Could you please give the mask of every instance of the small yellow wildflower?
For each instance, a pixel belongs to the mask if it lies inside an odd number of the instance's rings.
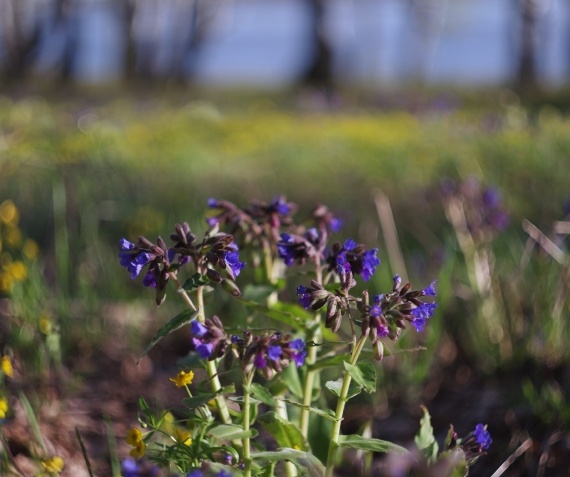
[[[12,291],[14,282],[12,278],[9,274],[5,273],[0,273],[0,291],[5,293],[9,293]]]
[[[5,418],[9,408],[7,400],[4,398],[0,398],[0,419],[4,419]]]
[[[144,456],[146,447],[144,442],[141,439],[141,441],[136,443],[136,444],[133,448],[129,453],[130,456],[136,459],[140,459]]]
[[[180,371],[175,378],[170,378],[170,382],[171,381],[175,383],[177,387],[182,387],[191,384],[193,380],[194,376],[194,372],[190,371],[187,373],[183,371]]]
[[[174,431],[174,437],[177,442],[188,446],[192,444],[192,439],[189,431],[178,429],[180,428],[175,428]]]
[[[26,239],[22,247],[22,252],[27,259],[31,260],[35,260],[38,258],[39,254],[39,247],[37,243],[33,240],[29,239]]]
[[[14,203],[10,200],[5,200],[0,206],[0,221],[5,222],[3,223],[14,225],[18,223],[19,219],[19,213],[17,208]]]
[[[12,225],[8,225],[5,234],[5,241],[8,246],[15,247],[19,247],[22,242],[23,237],[22,233],[18,227]]]
[[[40,317],[39,326],[39,330],[42,334],[47,335],[51,334],[52,328],[52,324],[49,318],[44,315],[43,315],[41,316]]]
[[[128,431],[126,438],[126,443],[132,446],[134,446],[138,443],[142,441],[143,435],[141,431],[137,428],[133,428]]]
[[[27,277],[27,268],[25,264],[21,261],[14,261],[6,267],[8,272],[14,281],[24,281]]]
[[[7,376],[11,378],[13,377],[13,369],[10,357],[6,355],[2,357],[1,362],[1,368],[4,375]]]
[[[58,456],[54,456],[47,459],[42,460],[42,466],[46,472],[51,473],[59,473],[63,470],[64,466],[64,461],[62,457]]]

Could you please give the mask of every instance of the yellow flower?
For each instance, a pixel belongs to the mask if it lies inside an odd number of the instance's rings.
[[[14,203],[10,200],[5,200],[0,206],[0,221],[5,222],[3,223],[14,225],[18,223],[19,219],[19,213],[17,208]]]
[[[194,374],[192,370],[187,373],[183,371],[180,371],[175,378],[170,378],[170,382],[171,381],[175,383],[177,387],[182,387],[191,384],[193,380],[194,376]]]
[[[133,448],[129,453],[130,456],[136,459],[139,459],[143,457],[145,453],[145,448],[146,448],[145,444],[142,440],[138,442],[137,442],[135,446]]]
[[[52,324],[48,317],[44,316],[43,314],[40,318],[39,325],[39,329],[41,333],[45,335],[49,335],[51,333],[52,329]]]
[[[25,265],[22,261],[14,261],[7,266],[7,271],[10,275],[14,281],[24,281],[27,277],[27,269]]]
[[[2,357],[1,362],[1,368],[4,375],[9,377],[13,377],[13,369],[10,357],[6,355]]]
[[[42,460],[42,468],[49,473],[59,473],[63,470],[64,466],[64,461],[62,457],[58,456],[54,456],[50,458]]]
[[[0,398],[0,419],[4,419],[5,418],[9,408],[7,400],[4,398]]]
[[[37,243],[33,240],[29,239],[26,239],[22,247],[22,251],[24,255],[24,256],[30,260],[34,260],[38,258],[39,254],[39,247]]]
[[[143,434],[142,433],[138,428],[133,428],[128,431],[126,438],[126,443],[132,446],[135,446],[142,441]]]
[[[190,433],[190,432],[176,428],[175,427],[174,432],[175,436],[174,437],[176,441],[180,443],[188,446],[192,444],[192,439]]]
[[[12,225],[8,225],[5,234],[5,241],[7,245],[12,247],[16,247],[20,246],[23,237],[22,233],[18,227]]]
[[[4,273],[0,273],[0,291],[4,292],[5,293],[9,293],[12,291],[13,287],[13,282],[14,284],[12,277],[8,274]]]

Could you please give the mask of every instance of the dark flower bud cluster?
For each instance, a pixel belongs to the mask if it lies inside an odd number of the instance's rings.
[[[190,324],[191,342],[191,349],[197,352],[200,358],[211,360],[221,357],[224,355],[230,342],[228,337],[225,332],[222,322],[215,314],[211,319],[206,319],[203,323],[197,320],[192,320]]]
[[[308,261],[313,260],[321,254],[326,244],[326,236],[322,236],[316,228],[309,228],[302,236],[294,234],[282,233],[280,239],[277,243],[278,256],[284,261],[287,266],[291,266],[296,262],[300,265],[304,264]]]
[[[270,379],[277,373],[281,372],[292,363],[299,367],[303,365],[307,354],[305,342],[301,339],[292,339],[292,335],[276,332],[271,335],[257,336],[246,330],[241,337],[234,335],[231,340],[242,364],[245,373],[249,373],[254,369],[266,378]]]
[[[208,200],[208,207],[217,210],[217,215],[211,216],[206,219],[208,224],[212,226],[219,224],[228,226],[232,233],[236,234],[240,231],[244,243],[249,243],[261,240],[265,237],[273,242],[277,241],[279,237],[279,230],[282,226],[289,227],[293,224],[292,216],[297,210],[296,204],[287,201],[283,196],[274,198],[271,202],[253,201],[248,208],[242,209],[229,201],[213,199]]]
[[[501,200],[501,194],[496,188],[483,186],[478,180],[471,178],[458,183],[448,180],[441,183],[441,193],[443,201],[449,206],[451,204],[461,208],[464,216],[465,226],[476,242],[484,242],[489,241],[499,232],[503,231],[509,225],[509,215]]]
[[[196,238],[190,231],[188,224],[176,225],[176,233],[170,236],[176,242],[171,251],[180,255],[179,263],[186,263],[189,257],[193,259],[198,269],[203,274],[207,274],[214,282],[221,282],[222,278],[219,274],[210,272],[212,266],[222,269],[233,281],[239,275],[245,264],[239,261],[239,252],[232,235],[217,232],[217,227],[210,229],[202,242],[196,242]]]
[[[447,436],[445,445],[447,449],[460,448],[464,453],[467,465],[470,466],[480,457],[485,454],[492,443],[492,439],[486,425],[480,423],[476,425],[474,430],[470,432],[463,438],[459,439],[452,425]]]
[[[347,239],[342,245],[338,242],[333,244],[332,249],[326,258],[329,267],[329,271],[338,271],[340,269],[350,270],[353,274],[357,274],[361,275],[364,281],[369,281],[380,262],[377,256],[378,248],[367,250],[363,244],[357,244],[353,239]]]
[[[321,231],[332,232],[339,232],[343,224],[341,220],[334,216],[334,215],[325,205],[319,204],[313,210],[310,215],[315,224],[316,228]]]
[[[390,293],[373,296],[372,304],[364,304],[365,300],[359,302],[359,307],[362,314],[361,330],[363,335],[369,336],[374,347],[376,359],[381,360],[383,356],[383,345],[379,339],[387,337],[392,340],[398,339],[402,329],[406,329],[406,322],[411,323],[418,333],[422,331],[427,321],[434,313],[438,305],[434,302],[423,302],[420,298],[436,295],[435,282],[422,290],[412,290],[412,286],[409,282],[402,286],[400,277],[396,275],[393,280],[393,289]]]
[[[307,287],[301,285],[297,287],[297,294],[299,297],[299,303],[306,309],[318,310],[326,306],[325,322],[325,326],[335,332],[339,329],[344,315],[348,312],[348,305],[349,301],[343,298],[348,296],[348,288],[343,288],[333,293],[325,289],[321,284],[312,279],[311,286]],[[356,283],[352,279],[350,285],[354,286]]]
[[[165,289],[171,273],[176,273],[174,268],[171,267],[172,254],[166,245],[162,238],[158,237],[157,244],[154,244],[144,237],[140,237],[135,245],[124,238],[120,239],[120,251],[118,255],[120,259],[120,265],[127,269],[131,274],[131,279],[136,278],[141,272],[144,267],[148,266],[147,272],[143,279],[143,285],[147,287],[151,287],[156,289],[156,300],[157,304],[162,303],[165,295]]]

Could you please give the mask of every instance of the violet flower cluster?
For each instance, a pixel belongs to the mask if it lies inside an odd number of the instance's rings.
[[[486,425],[480,423],[476,425],[474,430],[468,433],[465,437],[458,439],[457,433],[454,430],[452,425],[447,438],[446,446],[448,449],[459,448],[464,452],[467,465],[470,466],[480,457],[486,453],[492,443],[492,439]]]

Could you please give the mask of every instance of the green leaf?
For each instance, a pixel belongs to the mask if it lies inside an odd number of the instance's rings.
[[[276,407],[278,404],[266,387],[263,386],[257,383],[251,383],[250,388],[251,394],[257,398],[260,401],[269,406]]]
[[[360,362],[355,365],[352,365],[345,361],[344,366],[347,371],[355,382],[359,384],[368,393],[376,392],[376,369],[371,363],[364,361]]]
[[[285,383],[288,389],[292,394],[301,399],[303,398],[304,390],[299,375],[299,371],[296,366],[288,366],[281,374],[281,379],[283,383]]]
[[[333,367],[341,365],[343,362],[347,361],[350,357],[350,353],[342,353],[344,354],[339,354],[325,357],[318,360],[313,364],[307,367],[312,370],[316,370],[328,367]]]
[[[210,281],[208,277],[202,275],[198,272],[197,272],[187,279],[182,286],[185,291],[190,292],[195,290],[201,286],[207,285]]]
[[[324,477],[326,469],[320,460],[310,453],[289,448],[285,448],[277,451],[271,451],[256,453],[252,455],[252,460],[260,460],[270,462],[289,461],[293,463],[301,469],[306,469],[307,473],[312,477]]]
[[[391,453],[401,455],[408,455],[410,451],[400,446],[387,441],[371,438],[367,438],[357,435],[349,435],[347,436],[340,436],[339,441],[339,447],[344,448],[351,448],[361,450],[386,453]]]
[[[258,417],[258,421],[266,431],[270,433],[276,441],[279,447],[284,447],[307,451],[308,449],[308,445],[300,429],[294,424],[281,418],[276,412],[272,411],[264,414]]]
[[[466,461],[464,452],[461,449],[457,448],[442,453],[437,461],[437,466],[440,471],[441,469],[441,475],[445,475],[449,477],[466,477],[468,474],[468,466]]]
[[[283,283],[279,283],[275,285],[266,284],[264,285],[254,285],[250,284],[246,285],[243,291],[243,299],[249,301],[258,303],[262,303],[266,302],[268,297],[273,293],[283,288]]]
[[[216,393],[210,393],[206,394],[202,394],[195,396],[186,398],[182,400],[183,404],[190,409],[196,409],[205,405],[209,402],[216,397]]]
[[[336,421],[335,414],[332,410],[328,409],[323,410],[309,406],[304,405],[301,403],[295,402],[288,399],[281,399],[282,401],[287,403],[295,407],[298,407],[304,409],[308,409],[310,412],[323,417],[329,420]]]
[[[194,312],[190,310],[185,310],[171,319],[169,321],[164,327],[160,329],[150,343],[146,348],[137,363],[139,363],[158,342],[163,338],[172,332],[187,324],[198,316],[198,311]]]
[[[339,397],[340,397],[341,390],[342,386],[343,378],[340,378],[334,381],[329,381],[325,383],[325,387]],[[348,400],[357,395],[362,391],[362,387],[354,382],[351,382],[349,388],[348,394],[346,399]]]
[[[295,328],[307,328],[306,324],[310,322],[314,317],[301,307],[295,304],[276,302],[271,308],[251,300],[246,300],[242,298],[237,299],[244,305],[248,307],[261,312],[265,315],[289,326]]]
[[[431,424],[431,417],[426,407],[422,406],[424,414],[420,422],[420,428],[414,439],[415,444],[419,450],[423,453],[429,463],[433,462],[437,459],[439,447],[433,433],[433,428]]]
[[[208,434],[212,437],[220,441],[225,440],[230,440],[241,439],[249,437],[256,437],[259,433],[254,429],[250,429],[245,432],[241,426],[233,425],[227,425],[223,424],[210,429]]]

